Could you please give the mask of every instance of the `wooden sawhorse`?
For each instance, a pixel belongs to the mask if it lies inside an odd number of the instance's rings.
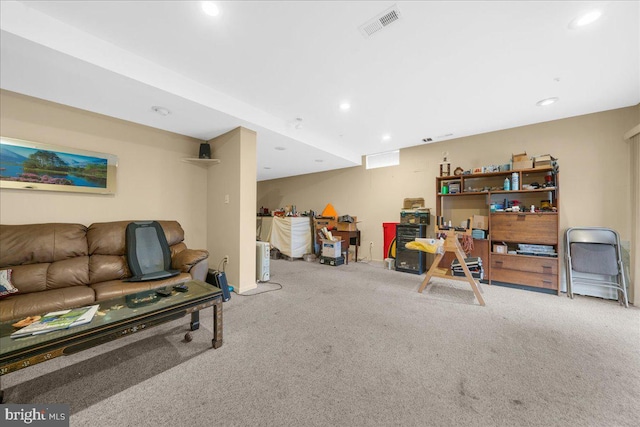
[[[476,298],[481,306],[485,306],[478,284],[472,276],[465,262],[465,254],[459,242],[455,230],[439,230],[436,225],[436,233],[443,232],[447,235],[443,246],[438,248],[435,259],[428,272],[418,291],[420,294],[424,290],[432,277],[437,277],[468,282],[471,286]],[[466,277],[453,276],[442,274],[437,272],[439,263],[446,252],[453,252],[460,263]]]

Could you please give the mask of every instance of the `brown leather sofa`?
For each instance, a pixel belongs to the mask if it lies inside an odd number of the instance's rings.
[[[88,227],[80,224],[56,223],[20,225],[0,225],[0,270],[12,269],[11,280],[19,292],[0,298],[0,321],[14,319],[91,304],[118,296],[183,282],[193,279],[205,280],[208,270],[207,263],[208,251],[188,249],[184,242],[184,231],[177,221],[160,221],[171,250],[172,268],[182,271],[179,275],[168,279],[140,282],[126,282],[122,280],[132,276],[126,260],[125,230],[130,221],[119,221],[93,224]]]

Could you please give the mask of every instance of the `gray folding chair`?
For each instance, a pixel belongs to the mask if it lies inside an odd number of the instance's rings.
[[[618,301],[628,307],[627,289],[621,255],[619,234],[615,230],[601,227],[575,227],[567,229],[565,236],[565,252],[567,279],[567,295],[573,299],[572,285],[576,284],[614,288],[618,290]]]

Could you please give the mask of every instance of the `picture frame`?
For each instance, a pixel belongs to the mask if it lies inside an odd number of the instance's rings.
[[[83,150],[43,143],[10,138],[0,136],[0,188],[83,193],[106,194],[116,194],[116,174],[118,163],[117,156],[109,154]]]

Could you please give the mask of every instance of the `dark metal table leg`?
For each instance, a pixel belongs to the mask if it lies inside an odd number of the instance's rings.
[[[191,313],[191,320],[190,327],[191,331],[195,331],[195,330],[199,329],[200,324],[199,319],[199,311],[195,311]]]
[[[223,306],[221,297],[216,299],[213,308],[213,326],[214,330],[213,333],[214,335],[212,341],[213,348],[216,349],[222,346],[223,342],[223,321],[222,312]]]

